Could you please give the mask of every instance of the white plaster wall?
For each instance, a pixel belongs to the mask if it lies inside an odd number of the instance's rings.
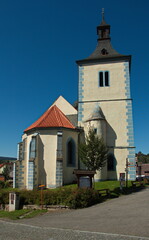
[[[52,104],[55,105],[66,115],[68,115],[77,114],[77,110],[65,99],[61,96]]]
[[[108,101],[106,102],[102,102],[98,103],[100,106],[105,116],[106,120],[106,139],[105,143],[106,142],[108,146],[114,146],[112,145],[119,146],[125,146],[129,145],[127,143],[128,136],[127,135],[127,124],[126,105],[126,101]],[[94,108],[95,104],[96,103],[89,102],[91,103],[84,103],[83,107],[84,109],[83,113],[84,115],[84,119],[87,119],[90,114],[91,110]],[[85,126],[85,124],[86,123],[82,122],[81,126]],[[86,131],[86,126],[85,129]]]
[[[126,163],[126,159],[128,155],[128,150],[126,149],[115,149],[114,152],[114,156],[115,154],[116,161],[119,161],[115,164],[117,164],[116,167],[116,173],[113,172],[115,171],[108,171],[108,179],[116,178],[115,177],[116,175],[116,177],[119,181],[119,177],[120,173],[125,173]]]
[[[83,90],[84,90],[83,97],[84,95],[83,101],[100,100],[118,99],[125,98],[125,87],[124,68],[124,62],[116,62],[112,63],[105,63],[95,64],[87,66],[88,65],[83,66],[84,68],[83,73],[84,73],[83,77],[84,81],[83,82],[84,85]],[[102,71],[109,71],[110,73],[109,77],[110,83],[110,87],[98,87],[99,85],[99,72]]]
[[[36,185],[43,184],[47,186],[45,187],[51,188],[49,187],[53,188],[56,187],[56,173],[57,145],[57,134],[58,130],[56,129],[51,130],[40,130],[38,131],[37,140],[37,148],[38,150],[36,154],[35,163],[35,172],[38,174],[35,174],[36,181]],[[77,168],[78,168],[78,155],[77,151],[78,145],[78,132],[77,132],[70,130],[63,129],[63,147],[62,145],[63,151],[63,180],[64,184],[71,183],[76,179],[75,175],[73,174],[73,170]],[[76,146],[76,165],[72,167],[68,167],[67,164],[66,147],[66,143],[69,137],[72,137],[75,142]],[[25,183],[28,189],[28,170],[29,150],[30,142],[34,133],[32,133],[27,135],[23,135],[22,140],[26,137],[27,137],[27,152],[25,161],[26,167],[25,169],[26,173],[26,183]]]
[[[103,138],[103,139],[106,145],[106,131],[107,133],[106,128],[106,122],[105,120],[97,119],[99,120],[95,120],[89,121],[85,123],[84,124],[84,130],[87,134],[88,132],[90,128],[90,127],[94,129],[97,129],[97,136],[98,134],[99,138]]]
[[[39,132],[38,130],[37,141],[37,149],[35,161],[34,160],[35,166],[35,183],[38,187],[39,184],[43,184],[47,186],[55,187],[56,181],[56,160],[57,140],[57,130],[40,130]],[[26,173],[26,183],[25,183],[28,189],[28,168],[29,156],[29,152],[30,142],[34,133],[27,135],[27,151],[25,162],[26,162],[26,169],[25,167]],[[26,135],[23,135],[22,139],[26,136]]]
[[[88,118],[94,108],[97,104],[96,100],[102,102],[98,103],[101,108],[106,119],[108,128],[107,129],[107,145],[112,146],[110,145],[121,146],[127,146],[127,128],[126,130],[127,125],[126,106],[126,101],[120,99],[126,99],[126,91],[125,87],[126,87],[125,79],[124,74],[125,76],[124,67],[124,62],[119,62],[94,64],[89,66],[85,65],[83,71],[83,88],[82,86],[83,94],[83,101],[90,101],[83,104],[83,114],[84,116],[80,124],[84,126],[84,121]],[[109,87],[99,87],[99,71],[109,71],[110,85]],[[114,100],[116,99],[120,101],[101,101],[104,100]]]
[[[96,173],[94,177],[95,181],[99,181],[99,179],[106,180],[107,180],[107,164],[101,169],[103,170],[97,171],[96,172]]]
[[[109,180],[115,179],[119,180],[120,173],[125,173],[126,163],[126,159],[128,155],[128,150],[126,149],[114,149],[111,151],[110,149],[110,152],[113,152],[114,155],[116,160],[116,171],[107,171],[107,164],[101,171],[97,171],[97,174],[95,176],[95,181],[100,179],[104,180],[108,179]]]
[[[26,171],[25,178],[25,185],[28,190],[28,170],[29,162],[29,158],[30,144],[32,137],[33,134],[29,134],[29,135],[24,134],[22,137],[22,141],[25,137],[26,139],[26,147],[25,152],[26,150],[25,159],[25,173]]]
[[[25,138],[26,139],[26,143],[24,157],[23,163],[24,167],[24,173],[25,171],[24,177],[25,175],[25,180],[24,185],[25,183],[25,188],[29,189],[28,188],[28,172],[29,158],[29,154],[30,144],[33,134],[31,134],[27,135],[26,133],[22,135],[22,142]]]
[[[40,139],[38,144],[39,148],[38,170],[38,174],[40,171],[39,181],[41,184],[45,184],[48,187],[55,187],[56,183],[56,159],[57,141],[57,130],[43,130],[45,131],[40,131],[39,136]]]
[[[84,128],[85,132],[87,133],[90,127],[97,128],[97,134],[100,138],[102,137],[106,145],[106,121],[104,120],[99,120],[97,121],[92,121],[85,123]],[[96,171],[96,173],[94,177],[95,181],[97,180],[98,181],[99,179],[106,180],[107,178],[107,164],[105,164],[105,165],[102,169],[102,171]]]
[[[101,108],[106,119],[107,124],[106,129],[106,142],[108,147],[121,147],[121,149],[117,148],[114,150],[114,154],[117,160],[116,172],[112,171],[107,173],[108,179],[119,178],[119,173],[125,171],[125,162],[128,155],[128,150],[124,147],[128,147],[128,138],[127,134],[128,132],[127,125],[128,127],[127,118],[128,118],[126,114],[127,110],[126,106],[127,102],[125,99],[127,99],[126,94],[126,87],[125,70],[124,72],[125,67],[124,65],[125,61],[121,61],[123,62],[101,63],[99,64],[83,65],[82,74],[83,84],[81,88],[83,93],[82,94],[83,98],[82,99],[83,102],[82,107],[83,111],[82,112],[83,117],[82,122],[79,122],[79,125],[84,126],[86,121],[90,115],[97,104],[98,103]],[[99,71],[109,71],[109,77],[110,87],[99,87]],[[102,170],[103,174],[102,180],[106,175],[106,169]],[[99,179],[102,173],[98,173],[94,178]],[[112,100],[119,100],[117,101],[110,101]]]

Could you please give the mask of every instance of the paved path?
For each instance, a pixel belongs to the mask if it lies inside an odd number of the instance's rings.
[[[20,239],[25,239],[32,240],[36,239],[40,240],[50,240],[69,239],[73,240],[78,239],[84,240],[93,239],[114,240],[132,239],[136,240],[145,239],[149,239],[149,188],[141,191],[133,194],[108,201],[89,208],[76,210],[66,210],[58,212],[50,212],[44,215],[35,218],[29,219],[24,219],[17,221],[6,221],[0,220],[0,232],[3,236],[0,240],[3,239],[7,240]]]

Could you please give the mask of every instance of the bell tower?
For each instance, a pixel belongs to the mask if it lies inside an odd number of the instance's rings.
[[[98,28],[97,29],[98,41],[99,41],[107,39],[110,39],[110,25],[105,22],[104,17],[104,9],[102,9],[102,21],[100,25],[96,27]]]
[[[87,123],[89,119],[94,127],[97,129],[97,134],[104,139],[109,151],[107,162],[105,178],[99,177],[99,173],[95,176],[95,180],[98,181],[105,179],[119,179],[119,174],[125,172],[126,164],[126,159],[128,159],[129,165],[129,170],[128,175],[130,180],[134,180],[136,175],[135,162],[135,152],[133,130],[132,107],[132,101],[130,93],[130,73],[131,55],[124,55],[119,53],[112,47],[110,33],[110,25],[106,23],[104,16],[104,11],[102,11],[102,20],[99,26],[97,26],[97,46],[90,56],[82,60],[78,60],[77,63],[79,71],[78,96],[78,126],[83,127],[85,132],[87,132]],[[89,118],[93,113],[94,109],[100,109],[104,116],[104,120],[99,117],[95,120]],[[107,130],[101,131],[102,127]],[[101,126],[99,130],[97,126]],[[104,135],[100,134],[104,131]]]

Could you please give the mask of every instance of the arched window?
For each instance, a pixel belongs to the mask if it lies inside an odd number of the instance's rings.
[[[76,163],[76,148],[74,140],[71,138],[69,140],[68,138],[67,145],[67,166],[71,166],[74,167]]]
[[[30,143],[30,148],[29,155],[29,159],[32,159],[36,157],[36,137],[32,137],[32,139]]]
[[[116,161],[115,157],[113,153],[108,153],[107,158],[107,170],[110,171],[114,171],[116,166]]]

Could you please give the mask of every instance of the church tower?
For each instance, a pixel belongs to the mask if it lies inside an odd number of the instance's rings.
[[[85,133],[87,133],[89,125],[93,127],[99,136],[103,138],[109,150],[107,162],[107,166],[102,170],[101,174],[97,173],[94,180],[98,181],[108,179],[119,179],[119,174],[125,172],[126,164],[126,158],[129,162],[128,173],[128,178],[134,181],[136,172],[135,165],[135,152],[133,131],[132,108],[132,100],[130,94],[130,72],[131,56],[119,54],[111,45],[110,30],[110,25],[105,22],[104,16],[104,12],[102,12],[102,19],[101,23],[97,28],[98,41],[97,46],[93,53],[87,58],[77,61],[79,72],[78,97],[78,125],[84,128]]]

